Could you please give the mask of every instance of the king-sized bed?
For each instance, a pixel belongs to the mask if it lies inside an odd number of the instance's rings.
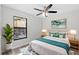
[[[68,55],[69,50],[70,46],[70,44],[68,38],[60,38],[62,39],[58,38],[57,38],[49,36],[44,36],[46,37],[39,38],[35,40],[32,41],[29,45],[29,50],[33,52],[34,53],[41,55]]]

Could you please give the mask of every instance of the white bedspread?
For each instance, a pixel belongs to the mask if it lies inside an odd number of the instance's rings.
[[[67,53],[65,49],[63,48],[52,45],[46,43],[36,40],[35,40],[30,43],[31,49],[32,49],[37,53],[41,55],[67,55]],[[48,36],[45,36],[47,37],[43,37],[45,38],[56,41],[62,42],[68,44],[70,46],[69,40],[67,38],[65,39],[61,39]]]

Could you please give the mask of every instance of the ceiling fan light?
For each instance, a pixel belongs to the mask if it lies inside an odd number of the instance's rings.
[[[45,16],[45,13],[43,11],[42,15]]]
[[[45,15],[48,16],[48,13],[46,11]]]
[[[48,13],[46,12],[47,13],[43,12],[42,15],[44,16],[48,16]]]

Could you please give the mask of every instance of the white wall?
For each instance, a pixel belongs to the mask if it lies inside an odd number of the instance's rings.
[[[0,55],[1,53],[1,4],[0,6]]]
[[[52,29],[51,26],[51,20],[62,19],[67,18],[67,28],[65,29],[59,29],[59,31],[70,31],[68,30],[73,29],[77,30],[77,35],[76,35],[78,39],[79,37],[79,26],[78,28],[79,24],[79,10],[73,10],[73,11],[66,13],[58,14],[60,13],[54,14],[50,14],[48,18],[43,19],[43,28],[47,29],[49,31],[53,31],[54,30],[58,31],[58,29]]]
[[[3,6],[3,25],[2,23],[3,26],[2,27],[6,25],[8,22],[12,27],[13,25],[13,16],[20,16],[26,18],[27,18],[27,38],[25,39],[14,41],[12,43],[12,47],[14,48],[19,47],[28,43],[32,40],[37,38],[41,36],[40,32],[41,34],[41,31],[42,27],[41,29],[41,23],[42,23],[40,18],[37,18],[33,16],[26,13],[22,12],[18,10],[12,9],[8,7]],[[5,51],[5,40],[3,40],[2,44],[3,42],[2,46],[2,50]]]

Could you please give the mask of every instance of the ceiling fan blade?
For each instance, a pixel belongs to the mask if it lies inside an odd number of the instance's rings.
[[[50,6],[49,4],[45,10],[47,10],[51,8],[52,6],[52,4],[50,4]]]
[[[48,11],[48,13],[57,13],[57,11]]]
[[[43,13],[40,13],[35,16],[37,16]]]
[[[34,8],[34,9],[35,10],[42,11],[44,11],[36,8]]]

